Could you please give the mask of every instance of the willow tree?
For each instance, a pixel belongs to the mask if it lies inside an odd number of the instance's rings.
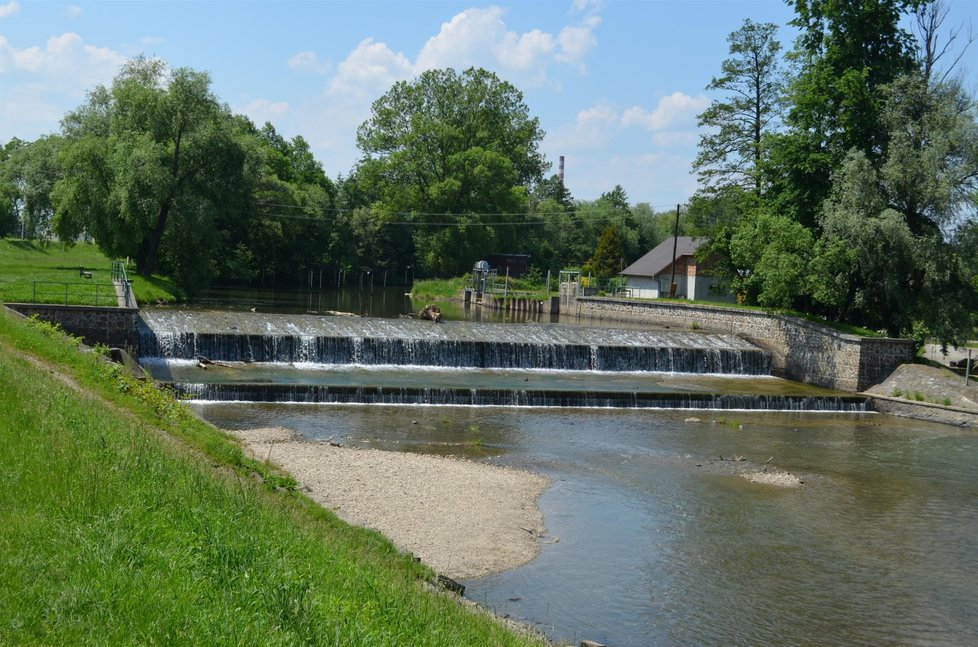
[[[211,258],[218,252],[217,222],[234,215],[250,199],[244,172],[244,153],[235,136],[232,115],[210,90],[210,75],[187,68],[170,69],[163,61],[139,57],[126,64],[108,89],[101,85],[91,92],[86,103],[66,116],[62,123],[65,140],[61,155],[66,175],[54,187],[55,228],[63,240],[69,240],[86,230],[106,255],[133,257],[139,274],[151,275],[164,258],[168,270],[186,287],[206,279]]]

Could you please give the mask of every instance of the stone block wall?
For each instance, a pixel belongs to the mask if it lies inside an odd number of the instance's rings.
[[[138,354],[138,309],[108,307],[8,303],[8,307],[26,316],[36,316],[42,320],[59,324],[66,332],[83,337],[88,346],[99,343],[127,349],[131,354]]]
[[[588,297],[577,299],[576,310],[569,313],[588,318],[634,322],[693,331],[713,332],[737,335],[769,351],[772,356],[772,368],[775,375],[820,386],[850,391],[861,391],[883,380],[899,365],[913,360],[914,353],[912,340],[861,337],[842,333],[805,320],[778,314],[701,305]]]

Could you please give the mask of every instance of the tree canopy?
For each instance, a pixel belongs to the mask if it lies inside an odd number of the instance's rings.
[[[357,142],[364,155],[355,173],[370,202],[369,207],[382,226],[401,227],[409,232],[391,232],[386,252],[410,253],[399,258],[378,259],[387,264],[415,262],[432,271],[449,274],[463,273],[479,257],[501,250],[519,240],[511,228],[492,225],[523,219],[531,187],[542,179],[546,165],[538,147],[543,135],[536,118],[531,117],[519,90],[486,70],[473,68],[460,73],[450,69],[426,71],[413,81],[399,82],[373,104],[371,117],[358,128]]]
[[[215,244],[216,222],[232,215],[247,203],[248,187],[244,172],[244,151],[235,136],[231,114],[211,93],[209,75],[186,68],[169,69],[163,62],[139,57],[125,65],[109,89],[101,86],[91,92],[87,103],[63,119],[65,142],[61,155],[65,174],[51,192],[55,208],[55,227],[62,240],[69,240],[86,230],[107,255],[134,257],[139,274],[151,275],[163,257],[170,268],[185,284],[194,282],[193,274],[209,274],[207,247]]]

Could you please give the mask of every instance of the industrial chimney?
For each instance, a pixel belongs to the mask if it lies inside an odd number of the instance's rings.
[[[559,158],[559,167],[558,174],[559,180],[562,186],[564,183],[564,157],[562,154]]]

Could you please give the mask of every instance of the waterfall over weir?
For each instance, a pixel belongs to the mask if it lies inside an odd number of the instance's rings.
[[[659,372],[752,375],[769,375],[771,364],[769,353],[733,335],[710,335],[682,332],[632,331],[561,326],[492,324],[463,322],[430,323],[422,321],[287,315],[157,311],[143,313],[144,326],[139,337],[141,358],[190,359],[203,356],[215,361],[421,366],[463,368],[497,368]]]
[[[348,404],[501,406],[629,408],[660,409],[815,411],[854,412],[867,412],[867,398],[859,396],[828,396],[761,394],[680,393],[464,388],[347,386],[275,384],[219,384],[186,383],[174,385],[179,396],[211,401],[281,402]]]
[[[172,383],[177,394],[197,400],[296,403],[715,409],[861,412],[867,409],[865,399],[770,378],[771,359],[767,352],[735,336],[665,331],[643,331],[526,324],[515,325],[462,322],[435,323],[409,320],[172,311],[143,312],[140,359],[157,379]],[[197,366],[198,357],[205,357],[217,364]]]

